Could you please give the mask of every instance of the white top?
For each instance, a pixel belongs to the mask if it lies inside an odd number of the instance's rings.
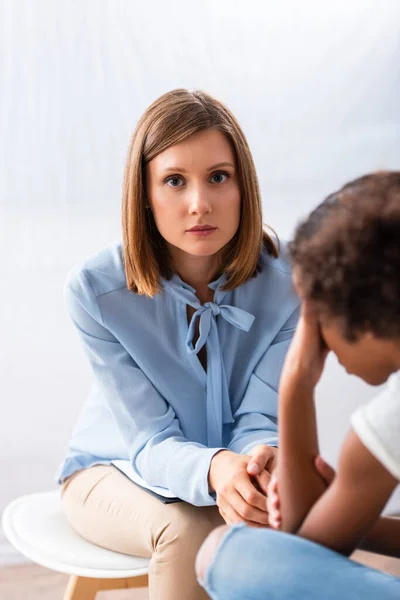
[[[352,426],[362,442],[377,459],[396,479],[400,480],[400,371],[390,377],[388,384],[382,392],[370,402],[353,413],[351,420]]]

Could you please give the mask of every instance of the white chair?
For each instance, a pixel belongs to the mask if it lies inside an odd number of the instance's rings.
[[[103,549],[88,542],[79,536],[69,524],[62,510],[59,490],[45,493],[38,493],[17,498],[8,505],[3,513],[2,522],[3,531],[10,542],[17,550],[34,562],[50,569],[71,575],[63,600],[93,600],[99,591],[114,589],[144,587],[148,586],[148,567],[150,559],[125,555]]]

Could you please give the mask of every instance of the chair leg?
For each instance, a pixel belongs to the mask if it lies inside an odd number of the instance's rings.
[[[109,590],[124,589],[133,588],[148,587],[148,575],[141,575],[143,576],[129,577],[131,578],[105,579],[98,579],[98,591]]]
[[[100,591],[132,588],[147,587],[148,585],[148,575],[143,575],[134,577],[118,579],[100,579],[72,576],[70,577],[63,600],[95,600],[96,593]]]
[[[70,576],[68,583],[67,588],[64,595],[63,600],[95,600],[96,595],[99,588],[99,580],[97,579],[82,577],[74,576]]]

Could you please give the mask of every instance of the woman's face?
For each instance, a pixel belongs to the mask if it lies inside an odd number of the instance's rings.
[[[158,230],[169,246],[172,256],[176,256],[176,250],[195,256],[204,257],[214,255],[232,240],[239,226],[241,200],[234,155],[229,142],[219,131],[208,129],[195,134],[187,139],[165,150],[148,163],[146,173],[146,192]]]

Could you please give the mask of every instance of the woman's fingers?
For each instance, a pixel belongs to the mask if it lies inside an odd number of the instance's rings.
[[[241,521],[251,521],[266,525],[268,524],[267,499],[265,495],[256,489],[256,488],[251,482],[249,477],[244,474],[236,479],[227,489],[221,491],[217,497],[218,507],[228,514],[230,506],[239,516]]]
[[[277,495],[270,495],[268,498],[268,509],[269,523],[271,527],[275,529],[279,529],[281,525],[281,516],[279,503],[279,499]]]
[[[280,515],[270,514],[269,517],[269,524],[272,529],[276,529],[277,530],[281,528],[281,519]]]
[[[228,523],[245,522],[254,526],[257,524],[264,527],[269,525],[267,501],[267,494],[271,479],[271,475],[265,467],[258,475],[250,475],[246,469],[241,469],[231,478],[227,478],[224,484],[219,486],[217,492],[217,503],[221,514]],[[257,460],[261,459],[268,463],[275,459],[276,449],[261,445],[253,451],[252,458]],[[277,494],[275,494],[275,499],[273,505],[275,511],[277,508]]]
[[[248,479],[244,478],[235,483],[235,489],[241,497],[249,506],[267,513],[267,499],[265,494],[257,489],[257,487]]]
[[[276,459],[277,453],[277,449],[266,444],[259,444],[252,449],[249,454],[251,458],[247,466],[247,472],[251,475],[258,475],[265,469],[271,472],[275,466]]]
[[[257,509],[252,509],[249,512],[245,509],[241,511],[248,515],[247,518],[237,510],[240,505],[243,509],[243,506],[240,500],[240,495],[237,493],[238,498],[233,499],[233,504],[226,503],[221,507],[219,509],[221,515],[227,524],[232,524],[242,522],[255,527],[268,527],[269,524],[268,519],[268,513],[260,511],[257,513]],[[259,521],[256,514],[260,513],[260,519]]]
[[[231,505],[240,516],[243,520],[256,522],[261,524],[268,525],[268,519],[267,504],[266,499],[267,498],[263,497],[263,508],[257,508],[252,504],[244,500],[241,494],[236,490],[231,499]]]
[[[279,497],[277,493],[271,493],[268,495],[267,502],[267,506],[268,512],[271,512],[271,508],[274,511],[278,511],[280,508],[280,504]]]
[[[279,529],[281,524],[280,502],[279,498],[278,487],[278,481],[276,473],[274,472],[271,478],[270,483],[268,487],[268,494],[267,507],[269,515],[269,525],[275,529]]]
[[[267,492],[268,495],[274,495],[274,494],[278,495],[278,480],[277,471],[274,471],[274,472],[271,476]]]
[[[262,492],[266,495],[268,495],[268,490],[271,479],[271,474],[267,471],[265,469],[261,471],[261,472],[256,478],[257,483]]]

